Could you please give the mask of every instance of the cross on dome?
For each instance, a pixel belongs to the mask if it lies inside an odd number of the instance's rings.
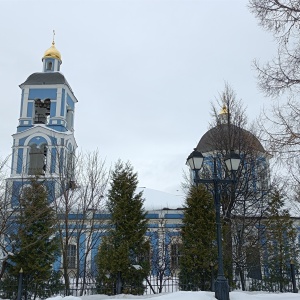
[[[53,39],[51,47],[45,51],[43,58],[43,59],[47,58],[51,58],[58,59],[60,62],[61,64],[62,61],[60,52],[56,49],[55,44],[55,39],[54,41],[55,34],[55,30],[53,30]]]

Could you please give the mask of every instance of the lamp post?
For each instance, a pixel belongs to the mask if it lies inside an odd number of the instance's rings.
[[[232,179],[220,179],[217,174],[216,159],[214,156],[213,161],[213,173],[211,179],[200,179],[199,172],[203,165],[204,157],[200,151],[195,148],[193,152],[188,156],[186,163],[195,174],[194,181],[197,186],[200,183],[213,183],[213,193],[215,206],[216,216],[217,245],[218,249],[218,273],[217,278],[215,282],[215,297],[219,300],[229,300],[229,287],[227,279],[225,277],[223,264],[222,243],[221,221],[220,214],[220,196],[219,183],[231,183],[235,181]],[[240,163],[240,156],[232,151],[226,156],[224,161],[228,171],[233,172],[237,171]]]
[[[19,272],[18,287],[18,289],[17,300],[21,300],[22,296],[23,282],[23,269],[21,268]]]

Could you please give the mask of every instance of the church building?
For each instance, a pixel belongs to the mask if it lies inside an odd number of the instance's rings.
[[[16,132],[13,136],[11,173],[6,182],[7,192],[12,207],[16,207],[22,194],[24,187],[28,186],[32,177],[37,175],[47,189],[49,202],[59,199],[64,191],[69,191],[71,198],[73,194],[75,200],[83,195],[78,192],[80,188],[75,185],[74,163],[75,153],[77,146],[74,134],[74,126],[75,106],[78,101],[72,89],[64,76],[60,71],[62,63],[61,53],[56,49],[54,39],[51,47],[45,51],[42,61],[42,71],[31,74],[20,86],[21,94],[19,122]],[[229,123],[230,115],[228,107],[224,106],[219,116],[219,123],[203,135],[195,148],[204,155],[204,171],[199,175],[203,177],[211,174],[213,158],[217,155],[219,159],[231,150],[238,152],[242,159],[242,166],[239,171],[237,185],[228,193],[224,193],[224,199],[222,207],[224,219],[235,219],[232,223],[233,241],[241,231],[241,210],[244,218],[242,225],[250,232],[258,233],[258,229],[251,222],[265,206],[269,181],[269,156],[257,138],[251,133],[234,124]],[[160,276],[172,281],[172,277],[177,278],[179,270],[179,258],[181,254],[181,230],[185,211],[183,197],[176,197],[168,198],[166,194],[155,194],[147,188],[144,192],[147,215],[148,229],[145,238],[149,240],[151,247],[150,256],[152,268],[151,276]],[[88,207],[84,212],[81,205],[77,211],[66,210],[61,213],[61,220],[65,218],[65,223],[60,226],[65,256],[59,257],[52,267],[57,270],[62,270],[64,263],[73,278],[81,278],[80,274],[90,274],[90,278],[94,280],[96,272],[96,257],[99,246],[109,227],[110,216],[105,209],[97,207]],[[220,163],[217,170],[222,176],[226,174]],[[245,204],[250,203],[252,210],[242,211]],[[152,194],[155,198],[156,203],[148,205]],[[257,250],[258,262],[261,255]],[[230,246],[234,247],[238,244],[233,242]],[[69,229],[68,240],[65,233]],[[257,268],[261,269],[260,261]],[[247,186],[247,194],[244,193]],[[226,198],[227,194],[231,196]]]
[[[51,46],[46,52],[42,59],[42,72],[37,72],[32,74],[19,86],[21,89],[21,97],[19,121],[17,131],[13,136],[11,176],[7,180],[8,191],[13,191],[10,196],[12,205],[16,205],[19,197],[22,192],[22,187],[26,186],[31,175],[43,176],[46,182],[49,193],[49,198],[57,197],[61,192],[61,182],[59,187],[56,180],[63,177],[65,186],[72,185],[73,179],[72,165],[74,153],[77,146],[74,135],[74,120],[75,106],[78,101],[65,77],[60,71],[62,61],[60,52],[56,49],[54,39]]]
[[[77,146],[74,134],[74,124],[75,106],[78,101],[72,89],[64,76],[60,71],[62,60],[60,53],[57,49],[53,40],[51,47],[44,54],[42,58],[42,72],[33,73],[20,85],[21,93],[19,123],[17,127],[17,131],[13,136],[11,174],[7,181],[7,195],[13,208],[17,206],[23,190],[30,185],[30,181],[33,176],[38,176],[47,189],[49,203],[57,199],[56,204],[64,201],[63,191],[68,191],[68,199],[74,201],[81,196],[80,187],[75,186],[74,163],[75,151]],[[84,271],[91,274],[95,273],[95,259],[102,237],[106,235],[106,231],[111,216],[99,208],[88,212],[84,211],[68,211],[68,222],[61,224],[63,238],[66,242],[67,263],[71,278],[78,276]],[[183,215],[179,206],[173,207],[175,198],[178,204],[178,197],[166,197],[163,192],[158,198],[164,198],[167,204],[160,203],[159,208],[154,203],[145,208],[151,207],[147,214],[148,224],[148,230],[146,238],[150,240],[153,247],[157,252],[161,240],[172,248],[173,254],[178,252],[177,243]],[[61,270],[63,266],[63,257],[58,257],[53,266],[55,270]],[[178,254],[172,257],[172,264],[176,270],[178,266]],[[91,225],[90,213],[92,213],[95,224]],[[68,241],[64,236],[67,229],[69,236]],[[148,197],[152,199],[158,197],[149,196],[149,189],[147,189]],[[161,257],[156,255],[157,260]],[[173,209],[168,208],[169,204]]]

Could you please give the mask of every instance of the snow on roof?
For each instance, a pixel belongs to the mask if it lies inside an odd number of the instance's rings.
[[[144,206],[146,210],[156,210],[166,208],[170,209],[174,209],[183,208],[184,202],[184,195],[178,194],[179,195],[172,194],[150,188],[140,187],[137,190],[137,192],[143,191],[143,198],[145,199]]]

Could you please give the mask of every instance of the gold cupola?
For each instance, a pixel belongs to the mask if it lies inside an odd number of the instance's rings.
[[[219,114],[219,116],[218,120],[220,124],[227,124],[229,121],[229,115],[228,110],[226,105],[224,104]]]
[[[224,115],[228,114],[228,110],[225,104],[224,104],[219,114],[220,115]]]
[[[54,40],[52,43],[52,46],[48,49],[46,50],[44,54],[43,59],[48,58],[53,58],[58,60],[62,63],[61,56],[60,52],[56,49]]]

